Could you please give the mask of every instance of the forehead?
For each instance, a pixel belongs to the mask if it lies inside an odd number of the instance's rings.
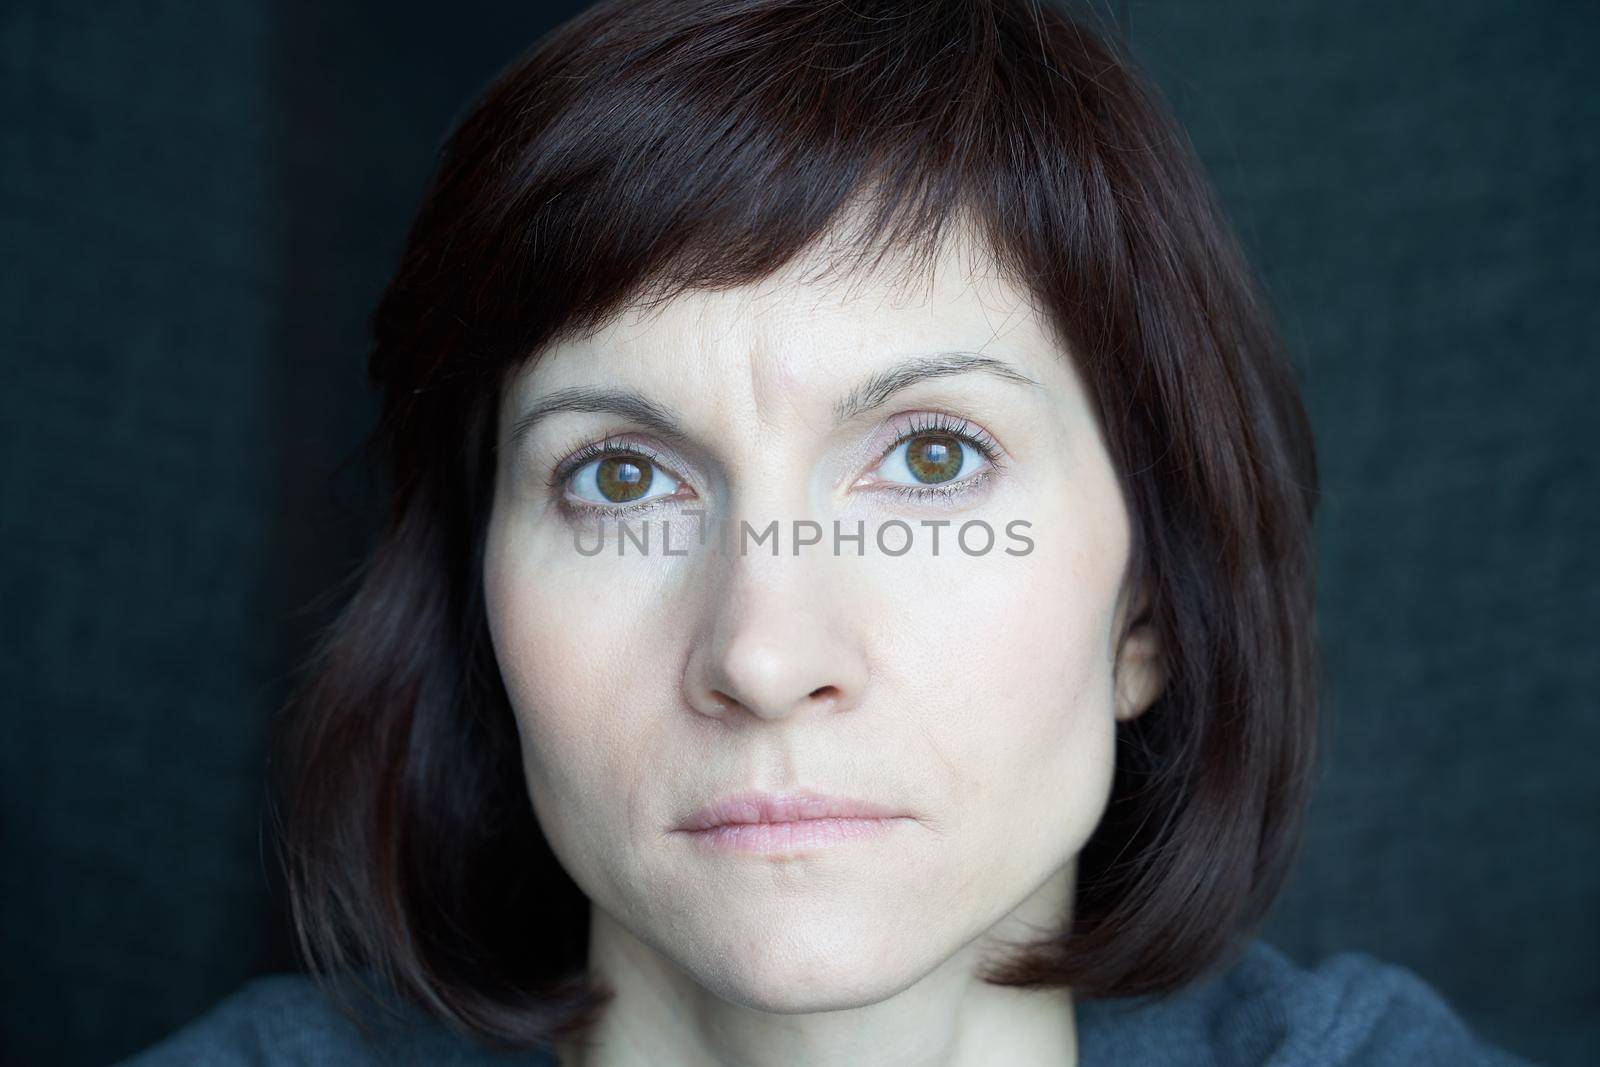
[[[1065,362],[1045,319],[1028,294],[1005,279],[979,243],[953,235],[927,260],[914,260],[905,251],[886,254],[876,270],[843,271],[834,266],[824,245],[796,260],[770,277],[736,289],[688,291],[654,308],[629,307],[591,335],[562,341],[525,366],[508,392],[511,402],[571,386],[619,385],[713,403],[719,393],[738,392],[761,408],[781,400],[831,399],[865,373],[911,353],[962,350],[1002,358],[1041,381],[1062,374]]]

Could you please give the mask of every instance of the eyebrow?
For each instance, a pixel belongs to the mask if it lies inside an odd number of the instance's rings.
[[[834,405],[836,424],[842,424],[880,407],[897,392],[923,381],[973,372],[985,373],[1009,381],[1039,387],[1040,383],[1005,361],[969,352],[944,352],[931,355],[912,356],[870,376]]]
[[[833,405],[836,425],[841,425],[883,406],[894,394],[923,381],[969,373],[984,373],[1006,381],[1038,387],[1040,383],[1003,360],[970,352],[954,351],[909,357],[869,376]],[[613,413],[625,417],[669,440],[682,443],[689,437],[669,410],[633,390],[580,386],[556,390],[544,395],[516,419],[509,433],[514,444],[544,419],[559,412]]]
[[[681,443],[688,437],[667,409],[634,391],[593,387],[571,387],[553,391],[543,396],[516,419],[510,430],[509,439],[514,444],[533,429],[539,422],[559,412],[608,412],[623,416],[674,442]]]

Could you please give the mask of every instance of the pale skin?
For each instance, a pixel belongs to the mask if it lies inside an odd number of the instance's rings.
[[[1075,369],[1033,304],[965,240],[951,240],[928,275],[805,279],[808,259],[746,289],[684,294],[650,315],[629,311],[592,336],[564,341],[525,366],[503,389],[495,498],[483,568],[489,629],[517,720],[532,808],[557,857],[591,902],[590,968],[616,992],[590,1042],[559,1047],[562,1067],[621,1067],[632,1064],[943,1067],[1076,1064],[1077,1035],[1071,990],[1023,991],[982,983],[977,968],[1010,943],[1051,935],[1070,915],[1078,854],[1104,813],[1113,777],[1115,724],[1145,711],[1163,686],[1158,646],[1147,626],[1123,630],[1143,600],[1124,584],[1131,528],[1116,476]],[[694,850],[671,828],[706,801],[734,790],[802,787],[892,804],[909,815],[882,837],[783,856]],[[593,529],[558,506],[557,497],[608,507],[594,460],[553,489],[546,480],[573,448],[610,437],[649,448],[652,487],[632,523],[671,527],[684,555],[575,551],[575,528]],[[891,487],[914,486],[905,432],[933,417],[986,434],[1001,465],[963,447],[955,495],[908,499]],[[532,405],[574,386],[636,391],[670,414],[685,435],[676,441],[615,412],[556,411],[513,439],[510,430]],[[966,352],[997,362],[918,380],[838,426],[836,406],[866,378],[914,356]],[[778,519],[782,551],[722,552],[694,542],[696,525],[737,528],[741,518],[757,530]],[[788,531],[795,518],[869,531],[865,555],[824,542],[792,555]],[[897,558],[875,552],[870,531],[894,517],[918,529],[914,547]],[[1001,535],[994,551],[969,556],[951,546],[955,527],[982,518]],[[1032,551],[1007,555],[1006,523],[1026,519]],[[934,554],[920,520],[951,520]]]

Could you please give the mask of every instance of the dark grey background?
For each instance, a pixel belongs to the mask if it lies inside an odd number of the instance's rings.
[[[578,4],[291,2],[49,4],[12,0],[0,10],[0,605],[0,847],[0,1061],[102,1064],[154,1041],[257,973],[294,966],[259,828],[264,728],[313,627],[326,619],[373,528],[373,498],[353,453],[373,414],[363,381],[364,318],[390,270],[439,141],[469,99],[504,63]],[[1596,470],[1596,136],[1600,119],[1593,4],[1161,2],[1114,10],[1192,133],[1281,315],[1313,409],[1327,489],[1319,529],[1329,748],[1304,857],[1266,932],[1302,962],[1353,947],[1414,968],[1484,1036],[1542,1062],[1578,1065],[1600,1060],[1600,740]]]

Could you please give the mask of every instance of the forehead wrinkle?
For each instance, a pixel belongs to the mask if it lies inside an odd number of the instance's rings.
[[[752,330],[746,351],[747,383],[758,432],[763,434],[771,430],[772,422],[765,398],[778,392],[777,382],[784,376],[781,367],[771,367],[767,365],[772,359],[759,331]]]
[[[737,346],[736,352],[729,352],[729,363],[743,362],[746,403],[741,411],[722,411],[723,416],[731,421],[753,422],[757,435],[771,433],[780,421],[780,410],[786,403],[794,411],[807,386],[791,339],[809,336],[791,324],[808,320],[806,311],[793,305],[797,296],[808,288],[770,281],[717,295],[722,299],[707,302],[700,311],[701,321],[720,302],[720,313],[729,314],[730,321],[726,329],[715,331],[715,342],[709,349]]]
[[[760,293],[757,287],[744,288],[716,293],[697,293],[694,298],[701,303],[690,332],[699,340],[690,339],[702,356],[703,389],[712,410],[727,426],[748,422],[752,412],[758,434],[765,433],[771,422],[767,397],[775,389],[766,382],[770,376],[763,365],[765,348],[758,315],[751,310]],[[743,395],[748,398],[745,404],[730,411],[728,405],[739,392],[734,382],[726,380],[729,389],[710,389],[711,382],[723,380],[722,365],[743,365]],[[743,355],[742,361],[732,353],[723,358],[730,348]],[[727,322],[719,326],[716,320],[725,314]]]

